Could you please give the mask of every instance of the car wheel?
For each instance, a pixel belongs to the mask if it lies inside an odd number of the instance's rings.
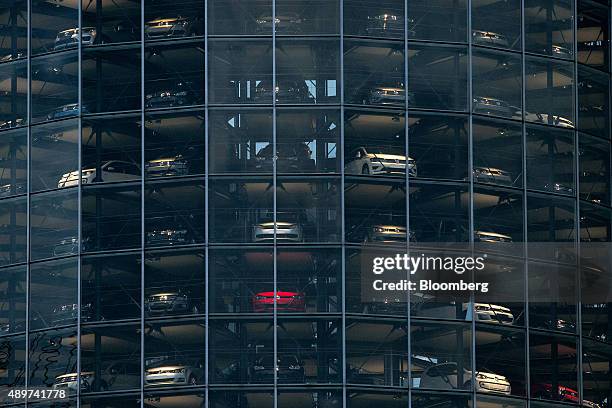
[[[370,172],[368,166],[364,164],[362,168],[362,174],[370,174]]]
[[[197,384],[197,378],[195,376],[191,375],[188,380],[188,384],[192,386],[198,385]]]

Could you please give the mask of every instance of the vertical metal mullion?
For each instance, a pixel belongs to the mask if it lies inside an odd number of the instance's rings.
[[[576,197],[574,199],[576,208],[575,223],[576,238],[575,245],[577,257],[575,282],[577,290],[576,305],[576,312],[577,332],[578,336],[577,343],[577,349],[578,361],[577,361],[579,400],[580,405],[582,405],[583,397],[583,386],[582,363],[583,359],[582,348],[581,298],[581,266],[580,255],[581,243],[580,236],[581,232],[580,227],[580,200],[579,169],[579,147],[578,116],[579,112],[578,99],[578,48],[577,44],[578,32],[578,0],[573,1],[573,29],[574,33],[573,38],[573,52],[574,56],[573,67],[574,78],[573,95],[574,120],[575,128],[573,131],[574,135],[574,177]]]
[[[140,277],[140,306],[141,310],[140,317],[140,363],[141,371],[139,392],[140,398],[140,408],[144,408],[144,375],[145,369],[144,365],[145,353],[145,344],[144,340],[145,324],[145,312],[144,308],[145,298],[145,252],[144,248],[145,244],[145,166],[145,108],[145,41],[145,0],[141,0],[140,7],[140,43],[141,63],[140,72],[141,76],[140,91],[140,118],[141,124],[140,128],[141,134],[141,144],[140,148],[141,156],[141,173],[140,177],[141,191],[141,204],[140,219],[141,225],[140,256],[141,260]]]
[[[345,232],[346,228],[345,221],[345,166],[344,168],[345,157],[344,153],[345,147],[345,114],[344,99],[345,99],[344,90],[344,0],[339,0],[339,71],[340,79],[339,83],[340,99],[340,141],[339,145],[340,155],[340,179],[341,233],[340,241],[341,245],[341,328],[340,332],[341,338],[341,360],[342,402],[341,407],[348,407],[347,399],[346,350],[346,247]]]
[[[410,157],[409,132],[408,120],[409,112],[408,94],[409,89],[408,64],[408,0],[404,0],[404,86],[405,96],[404,113],[404,134],[405,143],[404,150],[406,158],[405,181],[406,200],[405,204],[406,218],[406,228],[407,234],[406,239],[406,251],[409,256],[410,252],[410,233],[411,229],[410,216],[410,179],[408,158]],[[407,338],[406,342],[407,352],[407,367],[408,371],[407,375],[408,391],[408,408],[412,408],[412,375],[411,368],[412,364],[411,341],[411,294],[408,290],[405,297],[407,303],[406,308]],[[411,276],[408,270],[406,278],[409,282]]]
[[[26,1],[27,12],[26,10],[27,18],[26,27],[27,37],[26,54],[27,64],[26,115],[26,121],[27,125],[26,132],[27,137],[26,144],[26,207],[26,298],[25,311],[26,315],[25,328],[25,374],[24,385],[27,389],[29,386],[29,376],[30,372],[29,368],[30,352],[29,330],[30,294],[30,275],[31,247],[30,243],[31,213],[30,177],[31,169],[31,90],[31,5],[31,0]],[[27,399],[24,406],[28,406]]]
[[[473,145],[473,124],[472,103],[473,73],[472,64],[473,60],[472,25],[472,0],[467,0],[468,11],[467,21],[468,43],[468,60],[467,64],[468,82],[468,171],[469,207],[468,211],[469,233],[469,240],[470,252],[473,253],[474,249],[474,190],[473,157],[474,152]],[[477,408],[476,389],[475,385],[476,361],[476,320],[473,312],[475,305],[475,292],[470,292],[470,302],[468,307],[472,308],[470,327],[471,334],[470,339],[470,350],[471,356],[470,363],[471,367],[470,380],[471,387],[470,391],[472,400],[473,407]],[[476,276],[474,270],[471,274],[472,282]]]
[[[79,33],[78,36],[78,73],[77,77],[78,85],[78,115],[77,144],[78,154],[77,158],[79,177],[77,188],[77,241],[78,245],[77,256],[77,329],[76,333],[77,337],[77,403],[77,408],[80,408],[81,390],[81,315],[81,264],[82,242],[82,224],[81,220],[82,210],[82,180],[81,176],[82,166],[82,116],[83,112],[82,105],[82,47],[82,0],[77,0],[78,24]]]
[[[521,93],[522,108],[521,115],[521,131],[522,189],[523,199],[522,206],[523,212],[522,216],[523,228],[523,269],[523,286],[525,326],[525,343],[524,356],[525,366],[526,390],[526,395],[529,405],[530,391],[530,386],[529,329],[529,315],[528,311],[529,301],[528,292],[529,294],[528,275],[529,265],[527,260],[528,256],[527,227],[527,174],[526,176],[527,168],[526,161],[527,151],[525,115],[526,109],[526,94],[525,90],[526,76],[526,56],[525,51],[526,39],[525,16],[525,6],[526,0],[521,0],[521,68],[522,72]]]
[[[204,282],[205,342],[205,358],[204,365],[205,371],[204,375],[205,393],[205,408],[210,407],[209,378],[209,340],[210,336],[209,301],[209,237],[209,224],[208,220],[209,208],[209,125],[208,88],[208,71],[209,67],[208,60],[208,55],[209,51],[208,44],[208,0],[203,0],[204,4],[204,48],[205,52],[204,59],[204,99],[205,111],[204,116],[205,120],[204,127],[204,143],[205,147],[204,151],[205,167],[205,184],[204,188],[205,194],[205,201],[204,240],[205,246],[204,250],[205,260],[204,267],[205,271]]]
[[[274,296],[273,301],[273,363],[275,368],[278,363],[277,352],[278,345],[277,326],[278,322],[277,299],[276,295],[278,290],[277,285],[277,158],[277,127],[276,118],[277,114],[276,109],[276,94],[275,90],[277,85],[276,68],[276,0],[272,0],[272,126],[273,164],[272,168],[273,172],[273,221],[274,225],[273,246],[273,292]],[[274,408],[278,408],[278,373],[276,369],[274,371],[274,381],[273,404]]]

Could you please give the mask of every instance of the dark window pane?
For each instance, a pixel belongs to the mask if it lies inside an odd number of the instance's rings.
[[[468,17],[467,2],[456,1],[452,2],[444,1],[418,0],[408,1],[408,10],[409,36],[416,39],[436,41],[442,41],[467,42],[467,24]]]
[[[10,64],[4,64],[0,65],[0,90],[3,94],[2,104],[0,104],[0,130],[23,126],[27,124],[27,65],[24,60]]]
[[[549,197],[533,194],[528,196],[527,201],[527,239],[531,242],[572,242],[576,240],[575,225],[575,205],[571,199],[558,197]],[[571,245],[564,245],[568,249]]]
[[[605,7],[602,7],[589,1],[581,0],[577,2],[578,23],[578,30],[577,34],[578,62],[597,68],[604,70],[609,68],[610,35],[609,28],[610,19],[609,14]]]
[[[208,170],[212,173],[255,173],[259,172],[272,173],[272,168],[269,152],[273,152],[272,141],[272,115],[270,111],[238,110],[227,111],[213,110],[209,112],[209,145],[211,150],[209,154],[210,166]],[[297,114],[292,112],[288,117],[294,118]],[[282,130],[284,121],[277,126]],[[294,122],[290,122],[290,126],[295,126]],[[282,117],[286,115],[278,115]]]
[[[22,266],[3,269],[0,273],[0,289],[4,295],[0,305],[0,309],[4,312],[0,316],[0,336],[2,336],[25,331],[26,309],[26,268]]]
[[[531,397],[535,399],[543,399],[571,403],[575,403],[579,395],[577,378],[578,374],[576,352],[576,340],[569,336],[554,334],[538,334],[531,332],[529,338],[530,376]]]
[[[559,58],[570,59],[574,58],[573,46],[574,36],[573,1],[567,0],[552,0],[545,2],[534,2],[525,5],[524,17],[525,19],[525,51],[549,55]]]
[[[32,54],[36,54],[69,49],[73,49],[78,47],[80,37],[78,17],[78,3],[60,3],[56,4],[40,0],[32,1],[31,8],[31,40]],[[91,34],[92,40],[97,36],[95,32],[87,31]]]
[[[531,189],[543,190],[566,195],[575,195],[575,158],[574,154],[575,146],[574,133],[570,131],[527,125],[526,136],[527,187]]]
[[[348,35],[363,35],[373,37],[381,37],[403,39],[404,37],[405,14],[404,9],[404,2],[400,0],[387,0],[375,3],[365,0],[346,0],[344,3],[344,33]],[[410,26],[414,25],[414,21],[410,20]]]
[[[276,35],[301,35],[324,34],[337,34],[339,31],[339,0],[276,0],[276,18],[278,21],[276,24]],[[265,17],[257,20],[257,24],[262,28],[261,33],[264,34],[271,29],[271,23]]]
[[[88,46],[102,44],[139,41],[141,37],[140,8],[140,1],[136,1],[123,3],[111,2],[99,2],[84,0],[82,2],[82,26],[85,27],[95,29],[95,35],[93,39],[89,37],[90,31],[83,30],[83,45]]]
[[[0,398],[0,403],[5,404],[11,404],[15,400],[7,396],[11,389],[19,388],[23,388],[25,384],[26,373],[25,371],[26,347],[25,334],[20,336],[0,337],[0,369],[2,373],[0,377],[0,391],[3,395]]]
[[[239,0],[229,3],[224,0],[208,0],[208,22],[209,26],[208,31],[208,35],[235,35],[256,34],[272,36],[272,0]],[[291,30],[295,28],[298,24],[296,20],[287,19],[286,27]]]
[[[579,136],[579,184],[580,198],[590,201],[597,204],[610,204],[610,145],[600,139],[581,134]]]
[[[0,201],[0,265],[6,265],[18,263],[26,261],[27,253],[27,204],[24,196],[19,198],[10,199]]]
[[[27,131],[23,129],[0,133],[0,198],[23,194],[27,193]]]
[[[475,45],[480,45],[501,48],[521,49],[521,2],[517,0],[503,1],[474,0],[471,4],[472,10],[472,43]]]
[[[229,41],[217,40],[209,42],[209,103],[245,103],[272,104],[272,93],[268,91],[272,83],[272,41],[263,39],[258,41],[251,40]]]
[[[609,76],[591,69],[579,67],[578,72],[578,130],[608,139],[610,136],[610,123],[609,98],[610,89],[608,84]]]
[[[449,110],[467,110],[467,87],[468,83],[467,72],[467,48],[461,47],[423,46],[410,44],[408,52],[408,107]]]
[[[145,34],[145,40],[149,41],[197,36],[202,36],[204,33],[204,2],[201,1],[189,0],[178,2],[167,0],[152,2],[146,2],[144,16],[145,26],[144,30]]]
[[[77,333],[75,328],[71,329],[58,329],[34,333],[30,335],[30,339],[31,347],[29,353],[29,384],[33,387],[52,388],[55,383],[63,382],[63,375],[73,374],[67,378],[74,378],[77,374]],[[76,394],[76,387],[67,391],[68,394]]]
[[[346,103],[377,105],[395,105],[404,107],[406,98],[404,71],[404,47],[402,43],[388,42],[370,42],[354,41],[345,41],[344,49],[345,99]]]
[[[79,251],[78,228],[78,215],[77,192],[75,188],[67,191],[59,191],[32,196],[30,207],[31,214],[30,229],[30,255],[32,259],[38,259],[71,255],[76,255]]]
[[[2,4],[2,13],[7,14],[6,19],[3,24],[5,30],[0,36],[0,61],[4,62],[27,57],[27,37],[28,33],[27,24],[28,16],[27,1],[19,0],[11,0]]]
[[[88,113],[85,109],[80,109],[78,103],[78,72],[77,53],[75,51],[35,59],[31,63],[31,116],[32,122],[60,119],[77,116],[81,113]]]

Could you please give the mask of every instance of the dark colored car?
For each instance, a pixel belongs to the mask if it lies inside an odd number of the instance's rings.
[[[81,113],[89,113],[88,109],[84,105],[81,110],[78,103],[74,103],[70,104],[67,104],[59,107],[47,115],[47,120],[60,119],[70,117],[77,116]]]
[[[305,312],[306,309],[305,304],[305,297],[304,293],[296,291],[282,291],[278,290],[276,298],[276,307],[278,312]],[[255,294],[252,299],[252,307],[254,312],[272,312],[274,308],[274,291],[264,291]]]
[[[166,87],[165,89],[161,89],[145,96],[145,108],[159,108],[192,105],[197,103],[197,99],[193,83],[186,81],[184,82],[179,82],[171,86]]]
[[[276,157],[273,153],[273,144],[269,144],[260,150],[255,157],[254,168],[260,170],[272,170],[274,161],[276,160],[276,167],[278,172],[313,170],[315,167],[315,161],[311,159],[312,151],[306,143],[296,143],[277,143],[277,148]]]
[[[196,314],[200,312],[197,304],[190,295],[179,290],[180,291],[172,291],[162,292],[162,291],[148,295],[145,300],[145,311],[148,316],[161,316],[175,314]]]
[[[515,114],[515,109],[509,104],[505,101],[495,98],[490,97],[474,96],[473,99],[473,112],[506,117],[511,117]]]
[[[201,34],[200,26],[201,21],[197,18],[186,17],[176,16],[178,17],[162,18],[156,18],[145,23],[145,36],[150,39],[163,38],[172,38],[194,36]]]
[[[151,246],[162,246],[183,245],[192,243],[195,241],[191,238],[187,229],[180,226],[175,226],[175,227],[152,229],[146,233],[146,245]]]
[[[279,355],[275,366],[274,359],[273,354],[266,354],[266,355],[256,358],[251,367],[250,374],[252,382],[261,383],[270,383],[274,382],[274,373],[276,372],[278,383],[304,383],[304,368],[303,364],[297,356],[293,355]]]
[[[162,177],[181,176],[189,174],[189,168],[187,160],[180,155],[173,156],[165,157],[148,161],[145,166],[146,177]]]
[[[292,79],[279,79],[275,87],[272,86],[272,81],[261,81],[255,88],[253,98],[254,102],[271,103],[274,94],[276,98],[276,101],[300,103],[309,102],[313,99],[304,80]]]

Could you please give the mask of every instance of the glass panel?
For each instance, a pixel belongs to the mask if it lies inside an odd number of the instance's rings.
[[[139,41],[141,37],[140,8],[140,1],[120,2],[105,2],[82,0],[82,26],[88,28],[95,29],[94,39],[90,39],[90,31],[83,30],[83,45],[88,46],[102,44],[126,42]]]
[[[479,324],[476,329],[475,337],[476,341],[476,391],[480,393],[500,395],[508,395],[525,396],[527,391],[526,386],[526,365],[525,361],[526,355],[526,337],[524,331],[502,327],[491,327],[491,325]],[[492,403],[494,398],[488,397]]]
[[[112,255],[90,256],[82,258],[81,271],[81,302],[82,306],[81,321],[86,322],[120,320],[140,317],[140,292],[141,288],[140,275],[140,255],[130,254],[110,254]]]
[[[24,129],[0,133],[0,198],[24,194],[27,192],[27,131]]]
[[[30,224],[30,254],[32,259],[38,259],[71,255],[75,255],[79,252],[78,231],[78,205],[76,188],[68,191],[60,191],[32,196],[30,208],[31,213]]]
[[[82,252],[92,252],[104,250],[113,250],[129,248],[138,248],[141,244],[141,186],[100,186],[84,188],[82,192],[81,205]],[[105,169],[109,172],[114,172],[116,164]]]
[[[145,361],[144,384],[145,388],[162,387],[170,387],[193,386],[204,383],[205,379],[204,371],[206,350],[205,337],[206,330],[203,317],[201,320],[174,322],[146,322],[144,342],[145,346]]]
[[[204,241],[205,222],[204,181],[193,180],[195,181],[147,183],[145,195],[145,247],[186,245]]]
[[[306,35],[329,34],[339,34],[339,0],[276,0],[275,8],[277,21],[275,29],[277,35]],[[271,21],[266,19],[265,17],[257,20],[258,26],[262,28],[261,33],[264,34],[271,30]]]
[[[87,113],[86,108],[80,109],[78,103],[78,74],[77,51],[64,53],[33,59],[31,63],[31,118],[32,122],[40,122],[77,116],[81,113]],[[45,2],[39,4],[50,4]]]
[[[344,65],[345,75],[344,79],[345,99],[346,103],[374,105],[396,105],[401,107],[405,105],[406,98],[404,72],[404,47],[402,43],[390,42],[370,42],[354,41],[345,41],[344,48]]]
[[[145,53],[145,109],[188,106],[202,104],[204,97],[204,43],[197,42],[177,45],[168,45],[160,44],[153,46],[147,46]],[[186,29],[184,24],[181,24],[181,29]]]
[[[27,65],[25,61],[8,64],[4,64],[0,65],[0,91],[3,95],[3,102],[0,106],[0,130],[22,126],[27,124]],[[11,58],[13,54],[9,54],[0,60],[0,62],[7,58]],[[15,55],[25,56],[20,53]]]
[[[208,0],[208,35],[247,35],[249,34],[272,35],[272,0],[239,0],[229,3],[224,0]],[[292,30],[301,24],[297,22],[297,18],[292,20],[290,17],[284,25],[280,21],[278,25],[287,26],[288,30]]]
[[[29,369],[29,387],[36,387],[51,388],[55,385],[55,389],[66,389],[68,394],[76,394],[77,390],[74,381],[76,377],[77,363],[77,334],[76,329],[58,329],[34,333],[30,334]],[[67,386],[72,382],[72,387]]]
[[[42,190],[77,186],[79,181],[78,160],[78,126],[75,120],[47,124],[31,128],[31,154],[30,187],[31,192]]]
[[[415,113],[410,112],[408,116],[409,130],[409,156],[415,160],[417,168],[416,174],[409,174],[410,177],[445,179],[467,179],[468,173],[468,128],[467,119],[462,116],[456,116],[435,114]]]
[[[276,309],[278,314],[285,313],[292,313],[339,312],[341,308],[342,292],[340,251],[335,249],[308,248],[303,249],[278,248],[276,258],[277,265],[276,290],[283,300],[277,299]],[[267,296],[253,297],[253,308],[259,311],[270,310],[273,305],[271,293]],[[280,292],[286,292],[282,296]]]
[[[0,301],[0,336],[21,332],[25,332],[26,308],[26,268],[19,265],[19,267],[8,268],[0,270],[0,290],[3,294],[2,301]]]
[[[460,389],[467,390],[472,390],[471,349],[470,345],[472,337],[469,323],[422,323],[413,320],[411,330],[412,358],[411,362],[412,386],[416,388],[446,390]]]
[[[167,39],[173,39],[186,37],[201,36],[204,34],[204,3],[201,1],[189,0],[180,2],[176,2],[167,0],[152,2],[145,2],[145,11],[144,15],[145,27],[145,40],[149,41]]]
[[[608,344],[603,344],[591,340],[587,340],[582,343],[583,357],[583,388],[582,390],[583,406],[589,406],[589,403],[595,406],[604,406],[609,399],[612,392],[612,385],[606,380],[612,376],[612,345]]]
[[[265,110],[234,110],[230,111],[213,110],[209,112],[209,157],[210,162],[209,169],[210,173],[272,173],[271,163],[266,164],[270,159],[270,154],[273,150],[272,143],[272,112]],[[312,126],[310,121],[311,115],[303,114],[293,111],[288,111],[287,115],[279,112],[278,117],[277,132],[281,134],[276,137],[282,138],[285,132],[290,136],[306,133],[307,141],[311,136]],[[325,128],[316,127],[317,131],[325,131]],[[288,127],[291,132],[284,131]]]
[[[270,219],[269,215],[264,215],[257,218],[257,223],[254,227],[253,236],[255,242],[265,242],[269,233],[275,234],[275,240],[280,243],[321,242],[340,242],[341,221],[340,200],[340,184],[338,179],[322,179],[318,181],[308,181],[299,179],[277,178],[276,195],[276,216],[275,220]],[[271,221],[273,225],[269,225]]]
[[[468,1],[458,0],[451,2],[444,0],[412,0],[408,2],[408,9],[409,37],[421,40],[440,41],[467,42],[468,11],[467,7]]]
[[[610,242],[612,239],[612,211],[608,208],[583,202],[579,202],[581,215],[580,228],[580,242]],[[599,251],[602,248],[594,248]]]
[[[473,54],[472,64],[473,70],[473,89],[472,112],[485,115],[499,116],[521,120],[522,115],[522,98],[521,94],[522,84],[522,70],[521,59],[513,54],[507,53],[477,50]]]
[[[408,357],[407,348],[408,336],[406,323],[400,322],[389,322],[383,323],[354,320],[349,320],[346,324],[345,332],[346,340],[346,363],[345,363],[347,382],[353,384],[406,387],[408,375]]]
[[[13,389],[18,388],[23,388],[25,385],[26,371],[25,363],[26,355],[26,344],[25,335],[20,336],[0,337],[0,393],[2,393],[0,400],[0,404],[10,404],[15,400],[7,396],[8,392]]]
[[[204,124],[204,112],[197,111],[192,113],[181,113],[147,116],[145,123],[145,176],[148,180],[166,177],[176,177],[194,174],[203,174],[205,169]]]
[[[112,117],[83,120],[82,125],[82,162],[83,166],[81,182],[83,184],[139,180],[141,175],[141,141],[140,116],[127,116],[113,115]],[[109,167],[114,168],[109,172]]]
[[[29,312],[30,330],[36,330],[49,327],[65,325],[76,325],[78,314],[77,296],[78,298],[77,259],[69,259],[33,264],[30,269],[30,308]]]
[[[541,190],[567,195],[575,195],[575,140],[574,133],[569,131],[528,125],[526,131],[527,188]]]
[[[273,311],[274,301],[273,293],[274,289],[274,257],[272,249],[263,248],[259,249],[246,249],[242,248],[238,251],[234,249],[211,249],[209,253],[209,313],[238,313],[243,314],[251,312],[257,314],[268,314],[268,318]],[[302,259],[308,256],[307,252],[299,253]]]
[[[255,40],[214,40],[209,42],[209,103],[245,103],[272,104],[272,93],[268,91],[272,80],[272,45],[271,40]],[[237,27],[235,24],[229,27]]]
[[[270,362],[274,363],[274,327],[269,320],[210,320],[209,345],[209,382],[219,384],[274,384],[275,371]]]
[[[200,249],[189,250],[157,251],[150,251],[146,253],[145,266],[145,314],[147,318],[183,315],[202,314],[205,310],[205,253]]]
[[[140,109],[141,103],[141,90],[140,81],[141,59],[140,48],[131,48],[123,50],[84,50],[82,58],[82,104],[84,113],[96,113]]]
[[[496,238],[503,242],[523,242],[523,199],[522,194],[518,194],[512,191],[506,191],[481,188],[474,187],[474,240],[477,242],[487,242],[487,236]]]
[[[609,69],[609,54],[610,46],[609,27],[610,19],[609,14],[605,8],[591,2],[581,0],[577,2],[578,25],[577,40],[578,55],[577,56],[578,62],[597,68],[604,70]]]
[[[575,128],[574,109],[574,80],[573,65],[569,63],[562,63],[558,61],[548,61],[532,58],[526,58],[525,67],[525,120],[529,122],[546,124],[566,128]]]
[[[580,134],[579,139],[579,183],[580,198],[590,201],[597,204],[610,204],[610,144],[599,139],[586,135]]]
[[[27,255],[27,202],[24,196],[19,198],[4,200],[0,201],[0,230],[0,265],[6,265],[25,262]]]
[[[230,181],[223,179],[211,179],[209,195],[209,242],[237,242],[272,243],[273,235],[255,237],[255,226],[259,220],[270,219],[273,214],[274,205],[273,200],[273,179],[252,179],[242,178],[243,182]]]
[[[31,42],[32,54],[37,54],[55,51],[77,48],[80,39],[78,27],[78,2],[58,3],[43,1],[33,1],[31,5]],[[94,40],[96,36],[96,32],[90,32]]]
[[[540,195],[528,194],[527,201],[527,238],[529,242],[572,242],[576,240],[575,227],[575,206],[572,200],[558,197],[547,197]],[[564,245],[564,247],[569,247],[569,245]]]
[[[387,0],[375,3],[365,0],[346,0],[344,3],[344,35],[360,35],[374,37],[380,37],[404,39],[405,21],[404,2],[400,0]],[[410,18],[409,23],[410,27],[414,25],[414,20]],[[413,30],[408,33],[414,35]]]
[[[521,2],[517,0],[503,1],[473,0],[471,4],[472,10],[472,44],[492,47],[503,48],[521,49],[521,20],[522,16],[521,7]]]
[[[297,104],[330,103],[338,102],[340,97],[339,82],[340,78],[339,47],[339,41],[322,39],[310,40],[296,40],[278,39],[276,43],[276,69],[277,81],[274,92],[277,102],[281,104]],[[272,84],[264,81],[256,86],[256,94],[264,100],[272,97]]]
[[[573,6],[574,2],[570,0],[551,0],[544,2],[535,2],[525,4],[524,18],[525,18],[525,51],[549,55],[559,58],[570,59],[574,58],[573,51],[574,31]]]
[[[113,391],[139,388],[142,371],[140,361],[140,326],[132,325],[115,326],[111,327],[83,328],[81,334],[81,373],[80,377],[81,393]],[[76,375],[64,387],[76,387]]]
[[[6,29],[0,36],[0,62],[4,62],[27,57],[27,36],[28,32],[27,28],[28,12],[27,1],[19,0],[10,0],[2,4],[3,25]]]
[[[342,406],[342,392],[339,390],[326,390],[301,391],[297,390],[293,391],[285,390],[280,391],[277,397],[277,407],[280,408],[324,407]]]
[[[468,83],[467,52],[466,47],[430,46],[408,44],[408,103],[409,107],[419,108],[467,111],[467,87]]]
[[[473,179],[475,183],[492,184],[511,187],[521,187],[523,183],[523,147],[522,126],[511,122],[474,119],[472,127],[474,155],[473,160]]]
[[[591,134],[602,137],[606,139],[610,137],[610,128],[609,97],[610,89],[608,84],[609,76],[591,69],[579,67],[578,72],[578,129]]]
[[[81,400],[81,407],[86,408],[140,408],[140,400],[137,396],[133,395],[122,395],[120,396],[106,396],[84,397]]]
[[[345,112],[345,131],[344,170],[345,174],[352,174],[368,176],[380,176],[406,178],[406,166],[411,176],[417,176],[417,164],[414,159],[405,156],[405,114],[398,112],[383,112],[359,110],[350,110]]]
[[[278,173],[340,173],[340,133],[339,112],[334,110],[286,110],[277,110],[276,141],[277,151],[276,168]],[[271,149],[260,152],[260,160],[261,166],[255,165],[256,169],[270,171],[271,165],[262,165],[270,161],[269,154],[263,154]]]
[[[342,382],[342,367],[341,363],[342,351],[341,320],[325,320],[321,319],[313,320],[279,319],[277,326],[277,384],[332,383]],[[284,303],[279,291],[281,298],[277,303],[279,307]],[[264,371],[268,362],[264,358]]]
[[[529,338],[530,376],[531,398],[551,400],[576,404],[579,400],[577,379],[578,375],[576,352],[576,341],[573,337],[555,334],[539,334],[531,332]]]
[[[236,391],[232,390],[222,391],[211,390],[209,393],[209,408],[227,408],[231,407],[240,408],[274,408],[274,391],[272,387],[266,391],[264,387],[258,387],[258,391]]]

